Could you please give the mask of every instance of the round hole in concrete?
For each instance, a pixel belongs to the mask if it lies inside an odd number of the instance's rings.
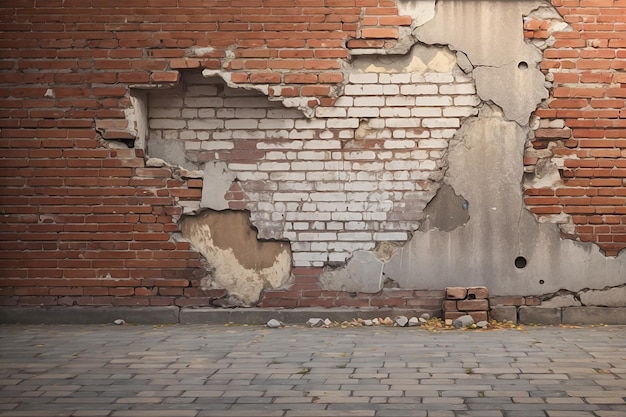
[[[526,258],[522,256],[519,256],[515,258],[514,263],[515,267],[519,269],[522,269],[526,267],[527,263],[527,262]]]
[[[524,61],[522,61],[518,63],[518,69],[524,71],[528,69],[528,63]]]
[[[543,280],[539,280],[539,284],[542,285],[546,282]]]

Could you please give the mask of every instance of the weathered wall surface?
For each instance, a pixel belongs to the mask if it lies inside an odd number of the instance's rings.
[[[502,303],[521,304],[542,299],[553,304],[618,305],[625,280],[626,215],[624,119],[626,4],[621,0],[492,1],[480,0],[323,2],[319,1],[233,3],[225,0],[136,0],[113,6],[94,1],[21,0],[2,8],[1,118],[2,244],[2,303],[12,305],[205,305],[228,294],[244,304],[271,306],[430,306],[444,285],[487,285]],[[235,240],[224,243],[223,235],[231,232]],[[15,49],[17,32],[24,41]]]

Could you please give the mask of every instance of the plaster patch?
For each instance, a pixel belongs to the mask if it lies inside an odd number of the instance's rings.
[[[343,268],[334,270],[326,269],[320,276],[320,284],[323,289],[333,291],[345,291],[354,292],[375,293],[379,291],[383,288],[383,263],[374,253],[367,251],[356,251]]]
[[[435,8],[436,0],[421,0],[417,1],[401,1],[397,2],[399,15],[408,15],[413,17],[412,27],[420,26],[433,19],[435,15]]]
[[[222,161],[209,161],[204,166],[204,171],[202,193],[200,207],[215,210],[224,210],[229,208],[228,202],[224,196],[229,190],[233,182],[236,178],[235,174],[229,170],[226,163]]]
[[[588,306],[623,307],[626,299],[626,285],[612,288],[584,290],[578,293],[578,295],[583,305]]]
[[[446,47],[432,46],[419,44],[415,44],[406,55],[391,55],[365,56],[355,59],[353,66],[354,72],[367,73],[423,73],[428,71],[437,72],[451,72],[456,64],[456,55]]]
[[[202,285],[204,289],[213,288],[226,289],[231,296],[235,296],[248,306],[257,303],[264,289],[276,289],[289,283],[291,278],[291,252],[288,242],[268,241],[259,241],[256,236],[256,231],[250,226],[247,212],[222,212],[206,211],[200,215],[185,217],[181,226],[182,236],[193,244],[195,249],[204,255],[212,270],[211,277],[204,279]]]
[[[450,185],[444,184],[438,190],[436,195],[428,204],[424,210],[424,221],[420,227],[420,231],[436,230],[451,231],[467,223],[469,219],[469,203],[463,197],[456,194],[454,190]]]

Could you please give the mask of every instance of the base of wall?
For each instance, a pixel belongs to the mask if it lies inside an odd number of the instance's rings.
[[[206,324],[219,325],[227,323],[259,325],[274,319],[290,324],[304,324],[309,318],[318,317],[339,322],[351,320],[355,318],[371,319],[376,317],[417,316],[427,313],[434,317],[443,317],[442,309],[435,310],[390,308],[371,309],[337,308],[262,309],[258,308],[242,309],[188,308],[168,307],[24,307],[0,308],[0,324],[107,324],[119,319],[132,324]],[[500,306],[494,306],[491,310],[492,318],[501,321],[507,320],[521,324],[560,325],[558,324],[577,325],[605,324],[612,325],[626,325],[626,307],[565,307],[561,308]]]

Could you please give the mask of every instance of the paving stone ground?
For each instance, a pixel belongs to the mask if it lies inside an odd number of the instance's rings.
[[[307,328],[302,326],[270,329],[259,326],[225,326],[187,325],[159,326],[68,325],[28,326],[0,326],[0,416],[135,417],[274,417],[378,416],[389,417],[626,417],[626,326],[570,328],[546,327],[484,331],[449,331],[435,334],[417,328]]]

